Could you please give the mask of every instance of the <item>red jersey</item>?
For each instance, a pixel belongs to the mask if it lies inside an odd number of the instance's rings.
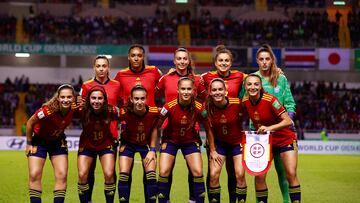
[[[199,75],[194,75],[196,76],[190,75],[182,76],[174,72],[175,73],[167,74],[163,75],[159,80],[159,81],[156,86],[156,89],[159,91],[164,92],[165,96],[165,103],[167,103],[173,100],[173,99],[177,99],[178,95],[177,89],[178,90],[177,86],[178,84],[178,80],[182,77],[188,77],[194,79],[195,83],[195,93],[198,89],[200,77]]]
[[[120,83],[117,81],[108,79],[106,82],[102,83],[95,78],[94,78],[83,83],[82,88],[81,86],[80,95],[83,97],[81,98],[86,98],[87,94],[91,88],[92,87],[96,85],[100,85],[100,86],[104,87],[105,91],[107,95],[108,103],[114,106],[117,106],[119,100],[120,101],[121,100],[120,95]]]
[[[81,97],[85,99],[89,91],[93,86],[98,85],[103,86],[107,95],[108,103],[114,106],[117,106],[118,102],[121,101],[120,94],[120,83],[117,81],[108,79],[106,82],[102,83],[95,78],[94,78],[83,83],[80,92]],[[112,121],[111,126],[111,131],[114,138],[118,138],[118,128],[117,121]]]
[[[208,114],[210,119],[211,125],[214,135],[215,140],[217,140],[231,144],[241,144],[244,134],[242,131],[242,125],[241,127],[242,119],[242,107],[240,99],[236,98],[228,98],[228,104],[224,108],[220,108],[215,106],[212,109],[212,115]]]
[[[157,107],[148,107],[147,105],[147,111],[144,115],[140,116],[135,114],[136,113],[129,112],[125,112],[125,110],[121,108],[121,120],[124,120],[127,124],[124,131],[122,132],[121,136],[121,140],[124,141],[129,142],[136,145],[140,145],[143,146],[148,144],[150,145],[151,138],[151,134],[154,126],[157,120],[159,114],[158,109]]]
[[[73,105],[72,105],[71,109],[66,115],[62,115],[61,112],[52,112],[46,105],[37,110],[34,114],[39,121],[34,125],[33,130],[35,136],[38,136],[46,141],[57,141],[63,139],[65,136],[64,131],[71,122],[72,120],[75,108],[75,104]]]
[[[280,115],[283,113],[287,113],[285,109],[281,104],[276,97],[272,95],[264,92],[259,100],[256,104],[252,104],[247,95],[243,99],[243,103],[246,108],[248,114],[253,123],[255,128],[258,129],[261,125],[268,126],[273,125],[279,123],[281,120]],[[281,147],[292,143],[296,138],[294,133],[288,128],[284,128],[272,133],[273,146]]]
[[[229,75],[226,77],[219,75],[217,71],[212,71],[202,74],[201,76],[204,83],[200,86],[201,90],[199,91],[203,92],[205,91],[210,92],[209,90],[210,82],[215,78],[220,78],[224,80],[226,85],[227,91],[227,96],[234,98],[238,97],[239,93],[241,90],[244,77],[245,74],[237,70],[231,70]]]
[[[121,83],[119,84],[121,85],[120,94],[124,101],[126,103],[129,96],[130,96],[131,90],[135,85],[142,85],[147,91],[147,104],[150,106],[155,106],[155,86],[157,82],[160,78],[161,76],[161,72],[157,67],[153,66],[146,66],[139,72],[135,72],[130,68],[129,67],[119,71],[114,79]]]
[[[80,137],[80,142],[79,147],[88,149],[98,151],[102,150],[110,146],[113,146],[114,141],[114,137],[112,136],[111,129],[110,125],[112,120],[118,119],[120,116],[120,112],[118,108],[109,104],[107,115],[105,120],[101,115],[90,114],[89,122],[86,123],[82,120],[82,126],[83,130]],[[80,112],[81,114],[85,112]]]
[[[165,104],[160,113],[160,115],[164,120],[168,117],[168,125],[164,128],[162,140],[164,142],[168,142],[176,144],[186,144],[196,142],[200,142],[200,138],[195,128],[195,123],[203,120],[206,116],[206,111],[203,105],[199,102],[195,101],[196,113],[193,120],[191,113],[188,109],[184,109],[178,102],[176,98],[170,102]]]

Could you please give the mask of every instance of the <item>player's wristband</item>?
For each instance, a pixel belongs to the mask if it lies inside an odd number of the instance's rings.
[[[26,141],[27,145],[32,145],[32,141],[30,140],[28,140]]]
[[[288,112],[289,117],[293,120],[294,120],[295,116],[295,112]]]
[[[155,147],[150,147],[150,151],[155,152],[156,152],[156,151]]]

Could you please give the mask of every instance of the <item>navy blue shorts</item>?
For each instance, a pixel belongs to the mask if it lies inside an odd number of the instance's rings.
[[[147,154],[150,150],[150,149],[149,145],[142,145],[144,146],[134,144],[127,142],[122,141],[120,145],[119,154],[119,156],[128,156],[126,157],[134,158],[136,152],[139,152],[142,159],[146,159],[145,158]]]
[[[274,147],[273,145],[272,149],[273,153],[279,153],[277,154],[282,153],[288,151],[297,151],[298,146],[297,141],[298,140],[293,140],[293,143],[285,146],[279,147]]]
[[[201,151],[200,147],[200,143],[194,142],[196,143],[182,144],[165,143],[167,142],[161,144],[160,154],[161,153],[167,153],[171,155],[176,156],[178,150],[180,149],[182,152],[184,156],[194,153],[200,153]]]
[[[67,143],[65,139],[60,140],[62,141],[53,142],[55,143],[41,144],[33,143],[32,151],[27,155],[29,156],[33,156],[42,158],[46,159],[48,153],[50,158],[50,160],[52,156],[61,155],[68,155],[68,148]]]
[[[240,154],[242,154],[242,148],[241,144],[238,144],[234,145],[224,142],[216,140],[215,141],[216,152],[221,155],[226,156],[236,156]]]
[[[85,148],[79,148],[78,152],[78,156],[81,155],[88,156],[94,158],[95,160],[98,154],[99,156],[100,157],[106,154],[111,154],[115,155],[115,153],[113,147],[114,146],[110,146],[104,149],[100,150],[98,150],[98,151]]]

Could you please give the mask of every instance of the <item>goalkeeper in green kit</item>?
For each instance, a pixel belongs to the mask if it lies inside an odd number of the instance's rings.
[[[277,97],[277,98],[286,109],[291,119],[293,120],[295,116],[296,106],[286,77],[282,74],[280,72],[276,64],[276,58],[270,46],[268,45],[264,45],[259,48],[256,54],[257,62],[260,70],[254,73],[260,76],[262,80],[262,85],[265,91]],[[300,191],[300,185],[294,188],[290,188],[286,178],[285,170],[280,156],[280,152],[275,152],[274,150],[273,155],[275,166],[277,172],[279,184],[282,194],[284,203],[289,203],[290,200],[289,196],[296,193]],[[260,197],[267,196],[268,192],[267,189],[264,191],[256,191],[257,200]],[[250,121],[250,129],[255,131],[255,128]],[[238,97],[242,97],[244,93],[243,89]],[[296,131],[295,130],[294,126],[291,126],[292,130]]]

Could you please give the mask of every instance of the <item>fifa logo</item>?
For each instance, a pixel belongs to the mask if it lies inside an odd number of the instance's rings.
[[[25,142],[25,140],[20,138],[14,138],[7,141],[7,146],[12,149],[22,149]]]

